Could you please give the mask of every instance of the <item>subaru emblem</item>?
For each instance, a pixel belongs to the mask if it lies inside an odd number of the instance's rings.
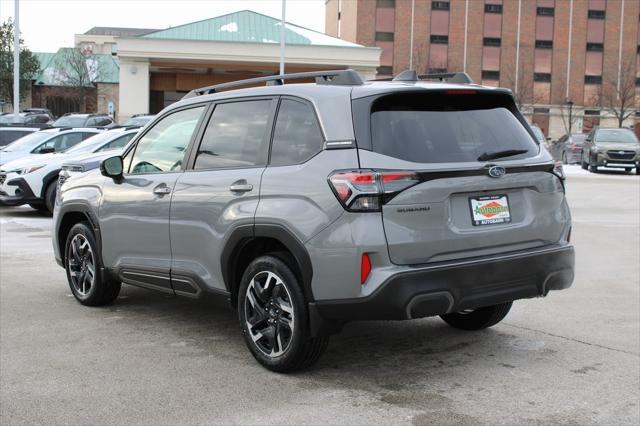
[[[495,178],[499,178],[503,176],[506,172],[505,168],[501,166],[493,166],[489,168],[488,173],[489,176]]]
[[[621,155],[626,154],[624,153],[626,152],[622,151],[617,152]]]

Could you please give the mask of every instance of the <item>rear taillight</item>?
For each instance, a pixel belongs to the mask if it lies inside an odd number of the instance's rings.
[[[420,182],[416,172],[404,171],[387,171],[355,170],[353,171],[337,171],[329,176],[329,182],[336,196],[345,209],[349,211],[365,212],[380,211],[382,205],[389,201],[400,192]]]

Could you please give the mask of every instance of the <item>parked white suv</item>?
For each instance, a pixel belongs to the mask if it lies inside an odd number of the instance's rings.
[[[58,177],[60,171],[64,163],[83,158],[87,156],[123,148],[137,133],[138,129],[121,128],[98,133],[62,153],[53,153],[38,155],[31,155],[4,164],[0,170],[0,205],[17,205],[28,204],[35,209],[52,212],[55,201]]]

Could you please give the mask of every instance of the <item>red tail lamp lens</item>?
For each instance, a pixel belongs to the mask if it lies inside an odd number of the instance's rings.
[[[371,271],[371,262],[368,254],[363,252],[361,260],[361,284],[363,285],[366,281]]]

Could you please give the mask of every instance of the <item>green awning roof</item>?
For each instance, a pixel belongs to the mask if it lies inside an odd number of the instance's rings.
[[[141,38],[233,42],[262,43],[279,43],[281,23],[279,19],[248,10],[245,10],[157,31],[140,36]],[[347,47],[361,47],[363,46],[286,22],[285,27],[285,41],[288,44]]]

